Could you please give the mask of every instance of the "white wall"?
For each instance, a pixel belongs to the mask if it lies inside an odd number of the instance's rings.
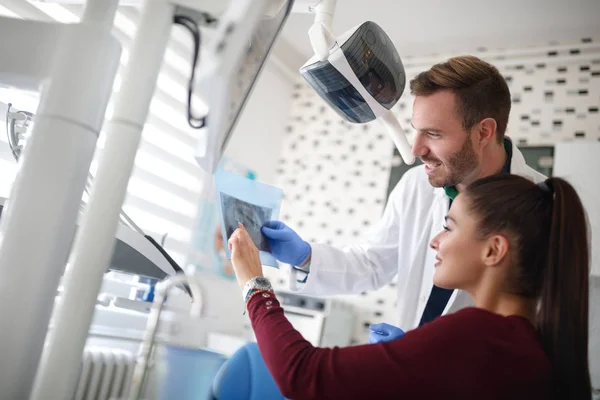
[[[225,157],[254,171],[259,181],[271,184],[275,183],[277,162],[280,156],[283,140],[283,134],[292,103],[293,83],[274,66],[269,63],[265,67],[245,107],[226,150]]]

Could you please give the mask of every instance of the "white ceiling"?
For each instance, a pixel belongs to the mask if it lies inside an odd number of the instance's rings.
[[[416,1],[398,0],[338,0],[333,23],[334,35],[339,36],[350,28],[368,20],[375,22],[385,30],[394,42],[401,56],[422,56],[436,54],[451,54],[459,52],[472,52],[481,47],[489,49],[511,48],[535,45],[546,45],[552,42],[576,42],[583,38],[600,39],[600,0],[420,0]],[[313,54],[307,32],[313,21],[313,14],[291,14],[282,33],[281,41],[297,53],[298,58],[290,62],[296,69]]]

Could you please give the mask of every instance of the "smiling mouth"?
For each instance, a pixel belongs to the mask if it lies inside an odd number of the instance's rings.
[[[432,162],[427,162],[422,160],[425,165],[426,170],[431,171],[432,171],[438,167],[443,163],[439,162],[435,162],[431,161]]]

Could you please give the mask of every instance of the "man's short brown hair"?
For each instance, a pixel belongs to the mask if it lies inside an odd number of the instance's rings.
[[[426,96],[442,90],[450,90],[456,95],[458,112],[462,119],[463,128],[467,131],[484,118],[493,118],[497,125],[497,142],[502,142],[507,126],[511,105],[511,98],[509,89],[505,79],[494,66],[474,56],[459,56],[435,65],[428,70],[420,73],[410,81],[411,93],[416,96]]]

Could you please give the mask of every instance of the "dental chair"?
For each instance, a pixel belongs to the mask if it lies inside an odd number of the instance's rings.
[[[222,365],[213,382],[213,400],[286,400],[282,395],[265,364],[257,344],[255,343],[249,343],[238,350]]]

